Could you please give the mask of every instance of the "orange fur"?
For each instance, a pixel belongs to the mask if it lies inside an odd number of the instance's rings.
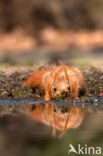
[[[61,131],[61,136],[69,129],[78,127],[82,122],[84,118],[85,114],[85,110],[82,108],[75,106],[75,107],[73,106],[69,108],[68,109],[66,112],[61,112],[61,109],[60,108],[56,106],[51,104],[47,104],[44,106],[40,104],[38,105],[37,105],[35,109],[31,111],[29,111],[29,115],[31,118],[41,122],[52,127],[53,127],[53,132],[52,132],[54,136],[56,133],[56,129],[60,131]],[[54,110],[55,108],[55,112]]]
[[[74,67],[70,67],[65,65],[61,65],[59,66],[53,66],[52,68],[42,69],[39,71],[33,73],[24,84],[24,87],[33,87],[31,86],[37,87],[41,90],[44,89],[45,93],[45,100],[49,101],[50,100],[53,98],[64,96],[78,97],[85,94],[86,90],[86,84],[83,76],[79,69],[78,69]]]

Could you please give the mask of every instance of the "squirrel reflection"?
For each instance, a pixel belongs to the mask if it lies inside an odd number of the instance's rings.
[[[46,104],[44,105],[40,104],[38,105],[28,112],[30,117],[33,119],[34,119],[43,123],[52,127],[53,127],[52,135],[55,136],[56,134],[56,130],[58,130],[62,133],[60,133],[60,137],[63,136],[68,129],[79,127],[82,122],[84,118],[85,114],[85,112],[84,108],[79,107],[75,106],[72,106],[68,108],[62,108],[52,104]]]

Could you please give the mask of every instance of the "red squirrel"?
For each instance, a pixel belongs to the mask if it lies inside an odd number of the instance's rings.
[[[74,98],[77,97],[84,95],[86,92],[86,83],[84,78],[83,75],[79,69],[75,67],[71,67],[66,65],[63,65],[57,66],[56,65],[50,68],[45,68],[35,72],[30,76],[24,84],[23,86],[26,87],[36,87],[40,90],[42,90],[42,88],[45,92],[45,100],[48,101],[54,98],[58,97],[62,97],[69,96]]]

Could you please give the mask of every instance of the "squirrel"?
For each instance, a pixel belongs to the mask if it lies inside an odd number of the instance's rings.
[[[41,70],[34,72],[33,73],[27,80],[23,85],[25,87],[36,87],[40,90],[44,90],[45,94],[45,100],[48,101],[54,98],[61,97],[65,97],[69,96],[75,98],[75,97],[79,97],[85,95],[87,88],[85,80],[83,75],[79,69],[75,67],[71,67],[66,65],[58,65],[60,66],[53,65],[52,67],[44,68],[41,69]]]

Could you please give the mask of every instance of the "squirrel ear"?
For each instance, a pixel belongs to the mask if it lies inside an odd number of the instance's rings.
[[[62,61],[60,59],[58,62],[60,66],[63,66],[64,65]]]

